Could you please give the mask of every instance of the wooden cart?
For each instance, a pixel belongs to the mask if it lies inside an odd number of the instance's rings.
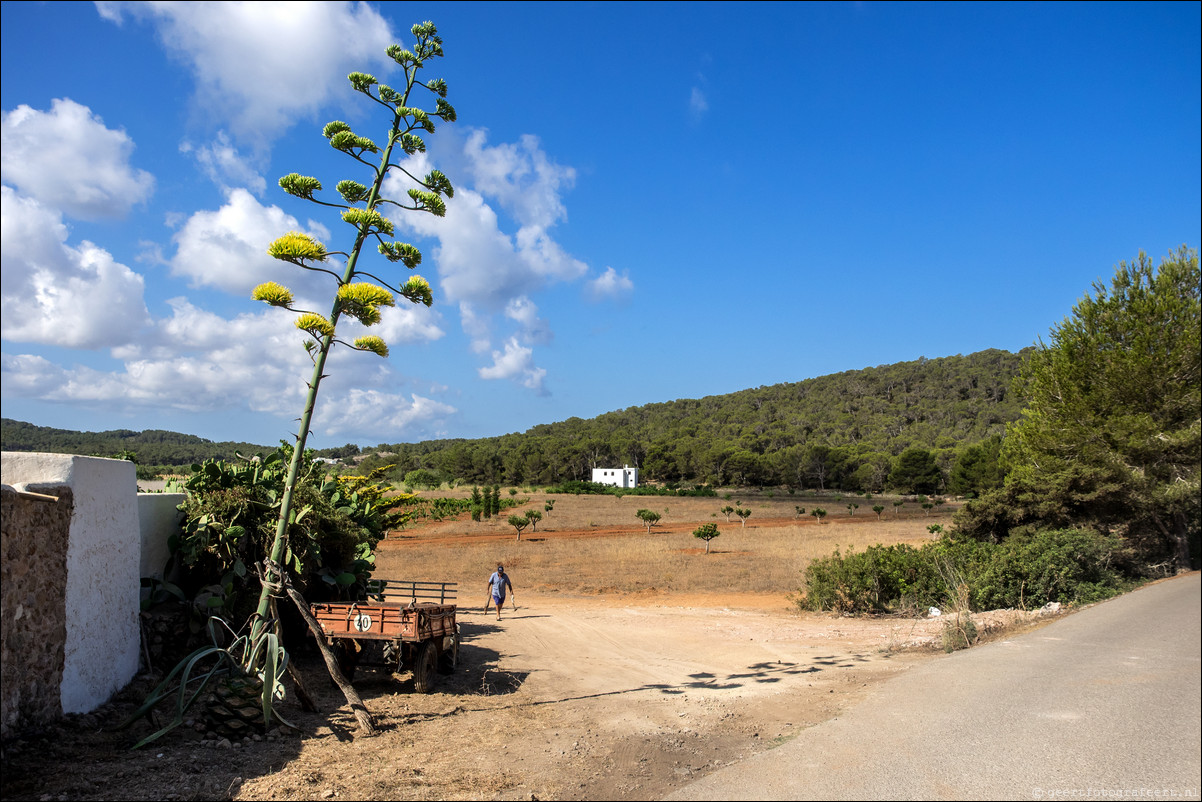
[[[456,583],[386,580],[371,580],[366,598],[356,602],[312,603],[311,609],[329,643],[338,651],[343,672],[350,679],[361,660],[376,658],[395,671],[412,669],[415,690],[423,694],[433,690],[438,672],[451,674],[457,666],[460,641],[455,605]]]

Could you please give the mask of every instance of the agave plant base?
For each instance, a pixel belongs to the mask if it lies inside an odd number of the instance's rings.
[[[232,740],[238,740],[255,734],[266,735],[262,705],[262,680],[256,677],[230,677],[218,681],[214,690],[204,698],[203,718],[208,730]]]

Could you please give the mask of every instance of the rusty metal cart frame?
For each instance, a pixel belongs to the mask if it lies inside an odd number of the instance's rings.
[[[457,583],[398,580],[370,580],[366,597],[360,601],[313,603],[311,609],[329,643],[338,651],[344,674],[351,678],[365,646],[376,643],[380,646],[384,662],[400,670],[407,667],[413,670],[415,691],[426,694],[433,690],[438,672],[452,673],[458,664],[460,637],[454,601],[457,591]]]

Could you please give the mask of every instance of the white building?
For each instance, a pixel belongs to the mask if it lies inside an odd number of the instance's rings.
[[[610,468],[593,468],[592,473],[592,483],[611,485],[623,488],[632,488],[637,487],[639,470],[625,465],[622,469]]]

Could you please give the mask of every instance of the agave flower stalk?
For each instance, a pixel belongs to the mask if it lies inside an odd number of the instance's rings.
[[[442,43],[434,25],[428,22],[412,27],[417,42],[412,52],[394,44],[387,52],[404,70],[405,85],[399,92],[360,72],[347,76],[353,88],[389,110],[392,122],[383,151],[372,140],[356,135],[346,123],[335,120],[322,129],[331,146],[371,169],[370,187],[348,179],[336,184],[342,203],[319,201],[320,180],[292,173],[278,182],[284,191],[299,198],[341,210],[341,219],[355,229],[353,245],[347,252],[331,252],[310,236],[292,231],[271,244],[269,254],[308,270],[327,273],[338,280],[337,289],[328,316],[306,311],[297,318],[296,326],[313,338],[305,343],[314,364],[283,493],[275,536],[268,561],[256,621],[266,621],[271,594],[280,582],[288,529],[293,517],[293,492],[304,460],[305,447],[329,353],[336,342],[387,357],[388,345],[378,336],[359,337],[353,344],[337,339],[337,326],[344,315],[370,326],[380,320],[380,307],[395,305],[395,295],[428,306],[433,302],[429,282],[415,275],[397,287],[359,268],[362,251],[369,239],[378,240],[378,251],[392,263],[400,262],[411,270],[421,262],[421,252],[411,244],[392,242],[393,224],[378,208],[386,203],[408,210],[445,215],[445,198],[454,195],[448,178],[436,169],[423,177],[415,176],[391,158],[398,149],[408,156],[426,150],[422,135],[436,130],[432,118],[454,122],[455,110],[445,101],[446,85],[442,80],[418,81],[418,72],[429,59],[442,56]],[[399,170],[417,185],[408,191],[408,205],[382,197],[384,180],[391,170]],[[292,293],[277,283],[257,286],[252,297],[278,307],[293,309]],[[437,96],[434,113],[410,106],[410,97],[416,87],[423,87]],[[347,257],[341,274],[323,266],[334,254]],[[375,165],[368,158],[378,154]]]

